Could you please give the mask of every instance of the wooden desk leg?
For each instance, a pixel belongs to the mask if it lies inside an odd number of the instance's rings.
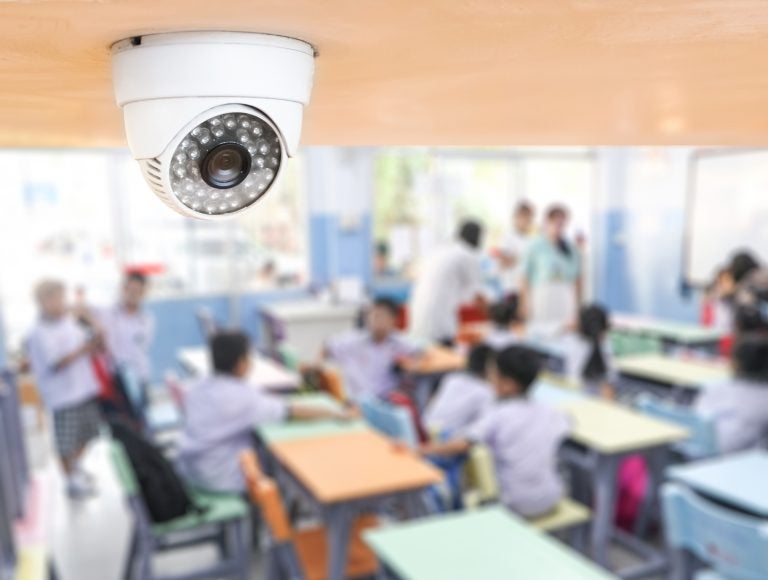
[[[618,465],[618,457],[611,455],[600,455],[597,459],[594,474],[594,499],[595,503],[594,518],[592,529],[592,549],[593,559],[601,566],[609,568],[608,550],[614,526],[614,519],[616,499],[616,484]]]
[[[350,534],[355,510],[345,504],[335,504],[325,507],[325,518],[328,541],[328,580],[343,580],[345,576]]]

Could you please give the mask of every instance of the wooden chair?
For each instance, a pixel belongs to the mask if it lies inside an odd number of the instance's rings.
[[[326,530],[321,526],[298,530],[293,529],[282,502],[281,494],[275,482],[261,471],[256,455],[253,451],[244,451],[239,458],[250,498],[259,509],[269,535],[270,544],[266,556],[265,580],[322,580],[326,579],[328,545]],[[363,516],[358,519],[350,536],[350,542],[346,576],[352,578],[376,575],[378,568],[377,559],[362,540],[362,531],[378,526],[375,516]]]

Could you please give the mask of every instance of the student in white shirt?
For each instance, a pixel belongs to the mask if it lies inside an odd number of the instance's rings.
[[[338,365],[343,377],[348,396],[354,400],[366,395],[385,396],[398,387],[399,383],[397,364],[399,360],[417,354],[417,348],[396,330],[398,307],[391,299],[377,298],[368,310],[365,329],[347,332],[328,340],[325,346],[324,356]]]
[[[719,451],[723,453],[730,453],[753,448],[763,445],[768,434],[768,336],[763,332],[752,332],[740,336],[733,348],[732,359],[735,377],[718,385],[713,385],[702,391],[695,404],[695,411],[703,416],[712,418],[715,424]]]
[[[523,201],[518,204],[513,213],[512,230],[504,239],[499,249],[499,270],[501,286],[505,298],[517,298],[520,292],[522,277],[522,267],[532,233],[534,218],[534,208],[530,203]]]
[[[482,258],[479,251],[483,235],[482,225],[469,220],[461,225],[457,239],[449,245],[424,258],[421,272],[416,280],[413,288],[409,314],[410,321],[409,330],[412,335],[425,341],[453,343],[458,327],[458,312],[461,305],[474,301],[483,303],[483,283]]]
[[[137,272],[126,274],[122,287],[121,297],[118,304],[100,313],[100,323],[104,330],[107,348],[114,364],[128,366],[145,385],[151,378],[150,352],[155,332],[155,319],[144,307],[144,302],[148,289],[148,281],[145,275]]]
[[[483,341],[497,351],[502,350],[507,347],[520,342],[521,338],[521,331],[517,314],[517,305],[518,301],[517,297],[512,296],[503,301],[494,304],[489,307],[488,312],[491,324],[491,330]]]
[[[582,384],[589,390],[610,394],[617,375],[610,346],[608,340],[608,333],[610,326],[609,314],[601,305],[593,304],[582,307],[579,314],[578,332],[566,334],[554,343],[562,352],[565,364],[564,374],[572,382]]]
[[[428,455],[453,455],[466,453],[474,443],[486,444],[492,452],[503,505],[526,517],[535,517],[551,511],[563,496],[564,488],[557,471],[557,459],[559,447],[571,428],[571,422],[567,415],[551,406],[540,404],[527,399],[526,394],[539,373],[539,356],[530,349],[520,346],[512,346],[499,353],[490,371],[491,381],[496,389],[497,402],[466,430],[463,435],[445,443],[426,444],[421,451]]]
[[[211,338],[210,345],[214,375],[204,380],[189,391],[185,401],[185,424],[181,439],[178,465],[180,472],[192,485],[208,490],[222,492],[244,492],[245,486],[238,464],[239,453],[252,447],[254,426],[261,424],[291,420],[306,420],[323,418],[347,419],[358,415],[354,409],[338,412],[324,408],[290,403],[281,397],[267,393],[246,382],[252,362],[250,355],[250,341],[243,332],[230,332],[217,333]]]
[[[495,352],[488,344],[481,344],[473,346],[468,355],[467,367],[465,371],[452,373],[443,379],[435,395],[425,410],[423,421],[431,432],[443,435],[460,433],[473,422],[494,403],[495,395],[492,387],[487,379],[488,366]]]
[[[40,319],[30,335],[27,344],[31,365],[44,402],[53,414],[56,445],[66,478],[67,493],[73,498],[84,498],[95,492],[91,476],[82,470],[79,463],[89,442],[98,436],[100,417],[96,398],[99,392],[99,384],[91,362],[91,355],[102,349],[103,343],[101,336],[97,334],[89,335],[67,312],[63,283],[48,279],[37,286],[35,294],[40,310]]]

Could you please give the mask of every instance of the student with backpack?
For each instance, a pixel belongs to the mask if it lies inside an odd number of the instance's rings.
[[[251,366],[250,343],[247,335],[237,330],[216,333],[210,340],[210,351],[214,373],[188,392],[185,407],[185,424],[180,442],[179,467],[181,473],[191,484],[206,490],[221,492],[244,492],[245,485],[238,463],[239,454],[252,446],[252,434],[255,425],[292,419],[305,420],[328,418],[346,420],[358,416],[357,410],[352,408],[336,411],[309,405],[293,404],[278,396],[266,393],[246,381]]]

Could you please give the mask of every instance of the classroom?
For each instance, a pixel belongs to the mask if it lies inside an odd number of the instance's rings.
[[[0,580],[768,580],[768,267],[768,5],[758,0],[573,1],[505,0],[344,1],[0,0],[0,304]]]

